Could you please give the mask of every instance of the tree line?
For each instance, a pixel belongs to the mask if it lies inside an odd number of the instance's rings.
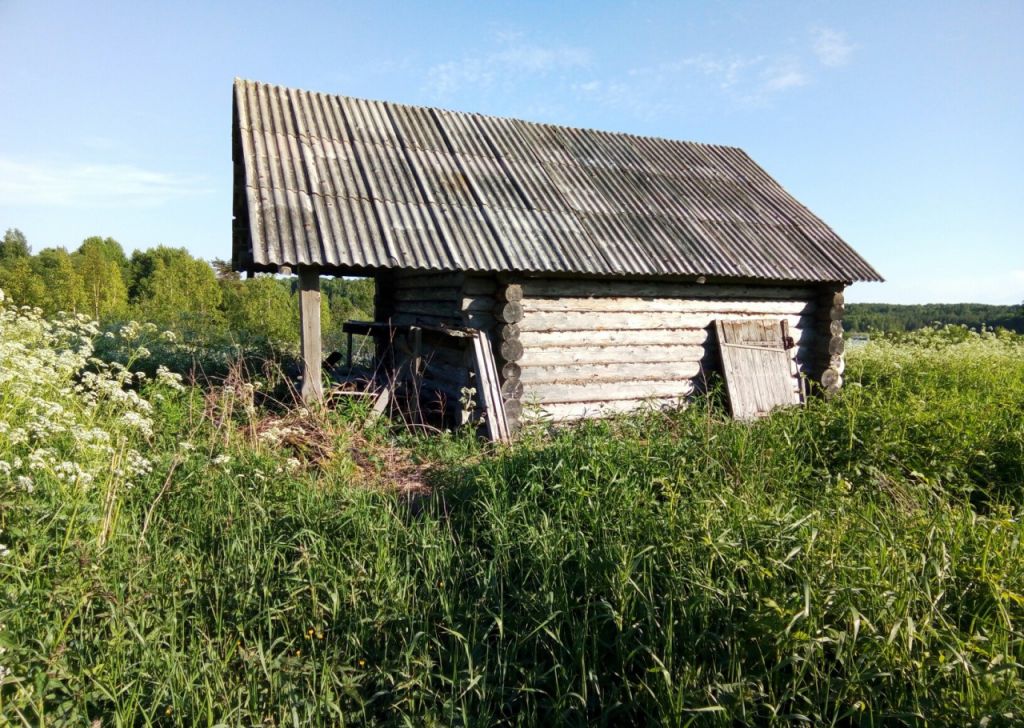
[[[966,325],[970,328],[980,329],[984,326],[990,328],[1003,328],[1024,334],[1024,305],[991,305],[970,303],[905,305],[874,303],[847,304],[844,319],[844,326],[847,331],[858,332],[880,331],[889,332],[912,331],[936,324]]]
[[[265,344],[277,350],[295,351],[299,340],[299,319],[296,280],[265,275],[243,280],[224,260],[210,263],[192,256],[186,249],[160,246],[127,254],[113,237],[88,237],[71,253],[63,247],[49,247],[34,254],[23,232],[12,227],[0,241],[0,288],[16,304],[38,307],[51,316],[61,311],[85,314],[103,323],[134,320],[151,322],[184,337],[197,338],[205,342],[226,341],[247,344]],[[323,279],[322,284],[322,322],[327,350],[342,348],[341,323],[347,320],[372,318],[374,287],[372,279]]]

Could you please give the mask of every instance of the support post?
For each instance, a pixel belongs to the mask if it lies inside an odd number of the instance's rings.
[[[320,309],[320,280],[319,269],[300,267],[298,272],[299,284],[299,296],[303,377],[301,392],[302,399],[307,404],[323,402],[322,374],[321,369],[322,351]]]

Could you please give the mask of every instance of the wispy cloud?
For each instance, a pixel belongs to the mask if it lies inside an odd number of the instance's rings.
[[[811,32],[814,39],[812,48],[815,55],[822,64],[829,67],[838,67],[847,65],[851,60],[856,46],[849,42],[843,33],[827,27],[814,27]]]
[[[0,157],[0,201],[8,205],[69,207],[108,206],[113,207],[158,205],[171,200],[209,192],[210,188],[197,178],[187,178],[125,164],[88,164],[26,163]]]
[[[502,83],[513,82],[525,76],[545,75],[553,72],[584,68],[591,63],[591,52],[585,48],[564,45],[544,46],[524,41],[521,36],[514,34],[499,34],[498,41],[501,45],[497,50],[482,56],[468,56],[434,65],[427,70],[426,79],[427,90],[440,97],[450,96],[466,86],[489,87]]]
[[[740,107],[766,106],[775,96],[810,83],[811,79],[796,57],[764,55],[719,55],[703,53],[660,64],[630,68],[621,76],[604,79],[592,79],[574,84],[573,89],[578,95],[600,104],[625,110],[637,116],[648,118],[672,111],[686,109],[686,99],[700,96],[706,105],[716,97]]]
[[[809,79],[796,62],[785,62],[780,64],[767,67],[761,70],[759,75],[760,83],[757,90],[762,94],[773,94],[809,84]]]

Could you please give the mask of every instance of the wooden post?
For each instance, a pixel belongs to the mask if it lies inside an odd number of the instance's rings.
[[[319,271],[314,268],[301,267],[298,272],[299,280],[299,295],[303,376],[301,395],[306,404],[323,401],[321,365],[322,353],[320,307],[321,296]]]

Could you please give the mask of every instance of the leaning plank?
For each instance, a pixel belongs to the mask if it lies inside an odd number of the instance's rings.
[[[774,408],[798,402],[793,377],[792,354],[785,348],[788,331],[786,320],[719,320],[715,322],[723,373],[731,411],[738,420],[767,415]]]
[[[473,365],[482,405],[486,413],[485,424],[490,438],[495,441],[505,442],[509,440],[509,432],[504,409],[497,369],[490,342],[485,332],[478,330],[473,338],[474,356]]]

